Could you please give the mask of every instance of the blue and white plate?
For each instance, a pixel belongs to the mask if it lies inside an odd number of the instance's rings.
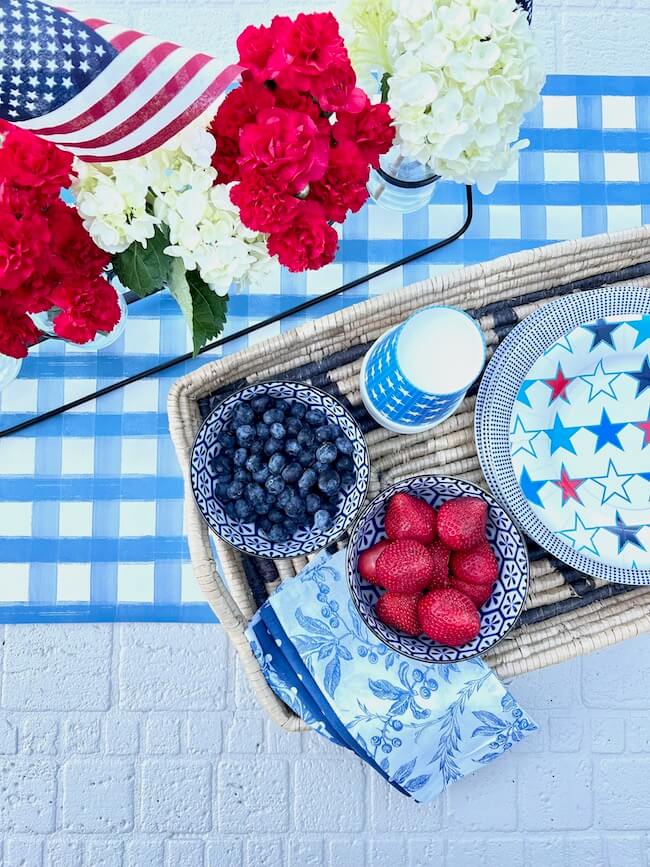
[[[334,397],[312,386],[294,381],[260,382],[247,386],[226,398],[206,418],[196,437],[191,456],[190,477],[196,503],[208,526],[221,538],[233,547],[251,555],[276,559],[289,558],[308,554],[326,547],[342,535],[352,522],[364,503],[369,482],[370,464],[368,449],[360,428],[349,412]],[[352,441],[355,478],[355,486],[341,497],[336,514],[330,527],[325,532],[309,527],[299,529],[292,539],[277,543],[272,542],[257,530],[253,523],[246,523],[230,518],[213,492],[214,474],[211,464],[220,451],[219,439],[224,425],[239,401],[260,395],[267,395],[293,402],[303,403],[307,408],[319,410],[325,414],[328,423],[338,425],[342,435]]]
[[[484,473],[495,494],[506,503],[529,536],[560,560],[585,573],[611,581],[635,584],[650,584],[650,291],[636,287],[618,287],[566,297],[548,304],[518,325],[496,352],[486,372],[477,401],[476,424],[477,447]]]
[[[368,506],[356,523],[351,534],[347,554],[347,576],[353,602],[367,627],[385,644],[393,650],[416,661],[428,663],[449,663],[462,661],[486,652],[502,639],[514,626],[524,607],[529,581],[529,565],[526,545],[519,530],[502,506],[490,494],[467,480],[446,476],[428,475],[409,478],[384,489]],[[480,608],[481,628],[478,637],[460,647],[451,647],[439,644],[424,635],[413,637],[397,631],[385,624],[376,616],[374,608],[381,592],[377,587],[362,580],[358,572],[357,565],[359,554],[387,536],[384,530],[385,512],[389,499],[397,492],[405,492],[422,499],[437,509],[445,501],[462,496],[478,497],[488,503],[487,537],[498,561],[499,575],[490,599]]]

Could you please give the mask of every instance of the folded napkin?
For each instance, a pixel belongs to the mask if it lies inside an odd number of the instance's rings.
[[[351,600],[345,577],[345,551],[331,557],[324,553],[307,566],[295,579],[283,582],[250,622],[246,635],[269,684],[276,694],[318,733],[355,752],[400,791],[423,803],[431,801],[450,783],[489,763],[538,728],[479,657],[459,664],[427,665],[416,663],[386,647],[366,628]]]

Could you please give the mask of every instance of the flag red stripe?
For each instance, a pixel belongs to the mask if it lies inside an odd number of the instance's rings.
[[[109,40],[110,44],[118,51],[122,51],[139,39],[143,38],[143,34],[135,31],[125,31],[112,38],[114,39]]]
[[[83,19],[83,23],[87,26],[93,29],[97,29],[102,26],[105,26],[109,24],[109,22],[101,19],[95,18],[91,18],[87,19]],[[67,9],[62,9],[68,14],[73,14]]]
[[[38,130],[38,135],[48,135],[67,134],[81,130],[102,117],[130,95],[156,68],[166,58],[179,47],[172,43],[166,42],[158,45],[137,63],[122,80],[115,85],[102,99],[77,117],[59,125]]]
[[[78,147],[102,147],[112,144],[142,126],[169,103],[200,71],[212,59],[206,55],[195,55],[181,67],[175,75],[136,113],[109,131],[93,139],[73,143],[71,146]]]
[[[155,135],[124,152],[111,154],[110,161],[136,158],[159,147],[194,120],[210,107],[227,86],[241,73],[242,67],[233,65],[226,68],[184,112],[158,131]],[[84,155],[78,156],[85,161],[94,162],[108,161],[106,155]]]

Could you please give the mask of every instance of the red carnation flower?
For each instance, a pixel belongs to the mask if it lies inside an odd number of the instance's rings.
[[[343,40],[340,35],[338,22],[331,12],[300,14],[286,33],[285,53],[289,61],[272,76],[280,86],[310,92],[320,101],[320,95],[324,86],[328,86],[339,76],[351,68],[349,59]]]
[[[217,183],[222,183],[226,184],[239,179],[240,172],[237,161],[240,155],[238,143],[235,139],[222,136],[216,134],[216,148],[212,158],[212,166],[217,172]]]
[[[265,109],[273,107],[274,99],[272,92],[264,86],[253,81],[247,81],[231,91],[220,105],[216,115],[212,122],[210,129],[213,134],[230,138],[237,140],[241,129],[244,125],[254,122],[259,112]]]
[[[267,246],[270,254],[278,257],[279,262],[293,272],[298,272],[310,269],[317,269],[331,262],[336,254],[338,239],[336,231],[327,223],[322,206],[317,202],[306,200],[299,200],[299,206],[289,225],[282,231],[271,233],[268,239]]]
[[[97,247],[84,227],[81,218],[75,209],[66,205],[62,200],[57,199],[48,210],[48,219],[51,230],[51,241],[50,245],[51,267],[61,275],[79,274],[81,268],[86,275],[98,276],[111,261],[111,255]]]
[[[393,141],[395,134],[395,130],[391,125],[390,110],[388,104],[382,103],[372,105],[366,97],[366,104],[361,110],[353,113],[349,112],[342,112],[338,114],[333,130],[334,137],[339,143],[346,140],[353,141],[369,164],[376,168],[379,164],[379,157],[388,151]]]
[[[14,186],[32,190],[44,197],[58,197],[61,188],[69,186],[72,163],[72,156],[60,150],[55,146],[29,132],[8,124],[0,130],[5,136],[0,152],[0,176],[9,179]]]
[[[93,339],[99,331],[110,332],[118,322],[120,315],[120,310],[115,291],[107,281],[100,277],[92,279],[82,278],[70,279],[63,282],[52,291],[51,298],[53,305],[61,308],[61,312],[53,321],[55,333],[60,337],[80,344],[86,343]]]
[[[297,194],[303,190],[308,183],[323,176],[327,165],[329,145],[329,137],[320,132],[312,119],[306,114],[286,109],[272,108],[259,113],[256,124],[247,124],[241,132],[239,144],[241,155],[238,162],[241,171],[256,171],[270,179],[275,186],[286,188],[289,192]]]
[[[331,131],[331,125],[328,118],[322,111],[320,106],[310,94],[302,93],[292,89],[277,88],[273,93],[277,107],[288,109],[306,114],[310,117],[321,131],[330,135]]]
[[[18,307],[13,306],[4,295],[0,292],[0,354],[15,358],[23,358],[27,356],[29,346],[35,343],[38,338],[38,331],[30,318]]]
[[[48,247],[50,234],[48,223],[41,215],[35,214],[18,219],[6,209],[0,209],[0,290],[15,290],[28,283],[39,267],[39,261]]]
[[[275,16],[272,20],[270,27],[261,26],[257,27],[251,25],[245,28],[236,41],[239,54],[239,63],[246,68],[251,77],[258,82],[275,79],[279,70],[285,66],[288,61],[286,51],[287,37],[293,26],[291,19],[285,16]]]
[[[233,203],[239,207],[242,222],[249,228],[261,232],[271,232],[284,229],[293,218],[300,204],[300,200],[283,190],[276,188],[257,172],[248,172],[241,182],[233,187],[230,193],[230,197]]]
[[[356,145],[351,142],[344,142],[331,149],[328,168],[322,179],[310,185],[310,197],[321,203],[327,218],[341,223],[350,209],[354,213],[362,207],[368,196],[366,185],[369,173],[369,167]]]

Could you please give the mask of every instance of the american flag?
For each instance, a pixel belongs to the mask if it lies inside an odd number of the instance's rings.
[[[27,129],[85,160],[103,162],[135,158],[158,147],[207,110],[215,106],[224,90],[236,79],[242,69],[233,64],[224,69],[218,60],[95,18],[82,19],[34,0],[0,0],[0,117]]]

